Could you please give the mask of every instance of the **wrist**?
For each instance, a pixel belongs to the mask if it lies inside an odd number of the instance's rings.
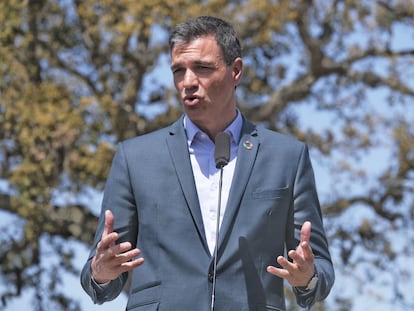
[[[102,287],[107,285],[111,282],[110,281],[102,282],[97,281],[93,276],[91,278],[93,283],[98,286]]]
[[[91,278],[95,284],[100,285],[109,283],[111,280],[106,279],[102,279],[96,276],[96,265],[94,265],[94,262],[92,262],[90,267],[91,271]]]
[[[316,269],[313,275],[309,280],[306,285],[306,286],[297,287],[298,290],[302,292],[308,292],[312,291],[317,287],[318,279],[318,275],[316,271]]]

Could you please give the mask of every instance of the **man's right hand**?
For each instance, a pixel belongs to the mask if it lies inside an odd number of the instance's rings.
[[[114,243],[119,239],[118,233],[113,232],[114,221],[114,217],[111,211],[107,210],[105,212],[105,224],[101,240],[97,245],[96,253],[92,260],[91,269],[93,279],[98,283],[102,284],[115,279],[123,273],[131,270],[145,262],[143,258],[135,258],[140,255],[140,250],[136,248],[132,249],[132,246],[130,242],[125,242],[118,244]]]

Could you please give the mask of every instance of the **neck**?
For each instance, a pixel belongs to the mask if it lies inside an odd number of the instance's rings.
[[[208,124],[198,124],[194,122],[200,129],[201,130],[207,134],[212,141],[214,141],[216,136],[218,133],[223,131],[234,121],[237,116],[237,111],[235,111],[233,115],[229,118],[219,120],[215,120],[211,122]]]

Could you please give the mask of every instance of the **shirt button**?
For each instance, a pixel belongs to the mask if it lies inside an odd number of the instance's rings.
[[[211,282],[212,284],[213,280],[213,275],[214,274],[210,273],[209,272],[208,277],[209,282]]]

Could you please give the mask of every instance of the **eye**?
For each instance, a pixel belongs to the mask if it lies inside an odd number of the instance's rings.
[[[173,74],[180,72],[184,69],[178,67],[177,68],[173,68],[172,71]]]
[[[197,67],[197,71],[205,73],[208,73],[214,70],[215,69],[210,66],[204,65],[200,65],[198,66]]]

